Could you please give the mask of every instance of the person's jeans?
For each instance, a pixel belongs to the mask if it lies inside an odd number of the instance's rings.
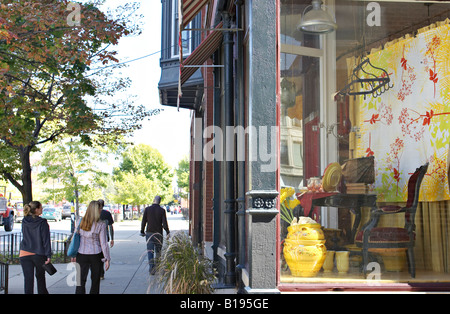
[[[48,294],[48,289],[47,291],[46,284],[45,271],[42,266],[47,260],[47,256],[37,255],[32,255],[28,256],[20,257],[20,263],[22,267],[24,278],[24,294],[34,294],[34,277],[36,277],[38,294]]]
[[[78,253],[75,261],[79,264],[80,276],[80,285],[76,287],[75,294],[85,294],[86,290],[85,288],[88,274],[90,269],[91,273],[91,285],[90,294],[99,294],[100,290],[100,278],[102,263],[103,253],[95,254],[82,254]]]
[[[155,259],[158,257],[162,247],[163,241],[163,237],[161,234],[157,233],[153,233],[147,232],[146,235],[147,248],[149,267],[149,271],[152,275],[154,273]]]

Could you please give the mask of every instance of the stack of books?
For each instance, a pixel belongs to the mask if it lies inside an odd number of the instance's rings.
[[[349,194],[368,194],[369,190],[369,188],[368,184],[364,183],[346,183],[346,193]]]

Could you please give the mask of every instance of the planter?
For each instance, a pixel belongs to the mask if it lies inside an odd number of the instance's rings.
[[[311,277],[316,276],[322,267],[326,256],[326,248],[324,244],[324,240],[320,241],[316,244],[307,246],[299,245],[297,241],[285,240],[283,252],[286,261],[290,269],[293,276],[300,277]]]
[[[304,224],[294,225],[290,226],[287,228],[288,232],[286,239],[295,240],[324,240],[325,238],[324,233],[321,227],[321,225],[316,223],[317,224]]]
[[[305,224],[301,225],[295,225],[288,227],[288,234],[284,242],[283,254],[291,272],[292,276],[301,277],[314,277],[320,270],[324,262],[326,255],[325,238],[322,230],[320,224]]]

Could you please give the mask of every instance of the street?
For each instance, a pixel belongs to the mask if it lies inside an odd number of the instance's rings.
[[[145,238],[140,236],[140,228],[141,222],[138,220],[126,220],[114,224],[115,236],[115,242],[113,248],[111,248],[111,268],[106,272],[105,277],[101,284],[101,294],[133,294],[160,293],[157,287],[152,284],[155,276],[149,277],[148,272]],[[54,276],[46,276],[48,290],[52,294],[73,294],[75,290],[74,286],[70,284],[70,280],[73,273],[73,268],[68,264],[54,264],[58,271]],[[22,269],[20,265],[9,265],[9,294],[23,294],[23,280]],[[188,230],[189,222],[184,220],[181,214],[172,215],[168,214],[167,218],[171,234],[180,231]],[[59,222],[49,221],[51,231],[58,232],[70,232],[70,220],[68,219]],[[21,223],[15,224],[13,232],[20,232],[21,228]],[[10,232],[6,233],[2,228],[1,234],[10,234]],[[90,280],[88,280],[87,288],[89,288]]]
[[[71,222],[70,218],[66,218],[65,220],[62,220],[58,222],[52,221],[47,221],[49,222],[50,230],[51,232],[66,233],[70,233],[71,226]],[[21,232],[22,225],[19,221],[19,223],[15,222],[14,225],[13,231],[9,232],[5,232],[4,228],[0,226],[0,235],[10,234],[12,232],[16,233],[17,232]]]
[[[70,217],[65,219],[58,222],[51,220],[48,221],[50,227],[50,231],[52,232],[61,233],[70,233],[71,231],[71,221]],[[19,223],[15,222],[14,225],[13,231],[9,232],[5,232],[4,228],[1,225],[0,230],[0,236],[3,235],[13,233],[21,232],[22,225],[20,221]],[[179,214],[176,214],[172,215],[169,213],[167,213],[167,218],[170,219],[170,217],[175,218],[179,218],[183,215]],[[127,220],[122,221],[127,223]],[[117,224],[116,222],[115,225]]]

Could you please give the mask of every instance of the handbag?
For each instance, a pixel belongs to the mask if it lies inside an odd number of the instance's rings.
[[[43,266],[42,266],[44,269],[50,276],[54,275],[57,271],[55,267],[54,267],[52,263],[47,263],[49,264],[43,264]]]
[[[67,256],[74,258],[77,256],[78,251],[80,244],[80,230],[81,220],[78,226],[77,230],[74,234],[71,241],[67,252]]]

